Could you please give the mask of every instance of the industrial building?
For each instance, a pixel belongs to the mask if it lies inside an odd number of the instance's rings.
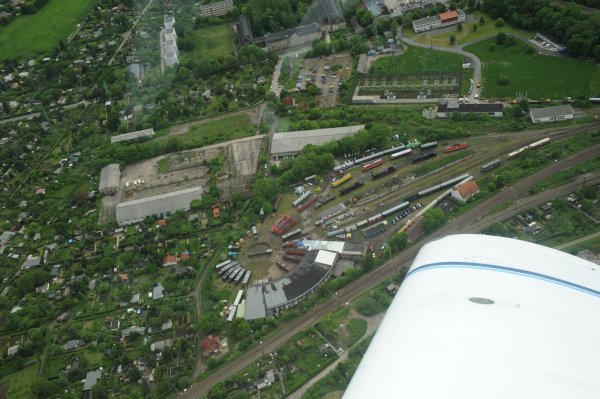
[[[202,187],[194,187],[186,189],[167,193],[148,197],[120,203],[116,209],[116,220],[119,225],[126,225],[138,222],[149,216],[166,214],[181,210],[186,211],[190,209],[190,203],[194,200],[202,198]]]
[[[293,307],[311,294],[316,288],[330,277],[334,266],[339,257],[337,253],[323,250],[308,251],[296,268],[277,281],[273,282],[264,282],[250,286],[247,291],[244,317],[248,320],[271,317],[286,309]]]
[[[142,138],[152,138],[155,134],[153,128],[149,128],[151,129],[146,129],[132,132],[119,135],[111,137],[111,143],[115,143],[134,140]]]
[[[461,23],[465,21],[465,15],[464,10],[458,9],[456,10],[452,10],[433,16],[419,19],[412,22],[413,26],[413,30],[417,33],[427,31]]]
[[[99,191],[101,195],[113,195],[118,192],[119,188],[120,179],[121,173],[119,164],[114,163],[106,166],[101,170],[99,186]]]
[[[599,266],[569,254],[543,246],[513,239],[482,235],[453,235],[430,242],[420,250],[344,394],[343,399],[360,399],[372,397],[375,389],[377,398],[383,399],[403,397],[461,399],[472,398],[503,399],[507,398],[594,399],[600,397],[599,373],[600,338],[600,283]]]
[[[333,128],[275,133],[272,141],[271,152],[272,157],[276,159],[286,156],[295,156],[299,154],[306,145],[320,145],[332,141],[338,140],[344,137],[349,136],[363,129],[365,125],[348,126]]]
[[[216,17],[226,15],[234,10],[233,0],[223,0],[217,2],[204,4],[200,5],[200,11],[202,17]]]
[[[574,118],[574,112],[572,106],[568,104],[562,105],[549,107],[539,108],[530,108],[530,117],[533,123],[543,123],[570,120]]]
[[[437,118],[450,118],[454,113],[465,114],[471,113],[480,114],[485,114],[491,117],[503,117],[503,103],[477,103],[473,104],[465,103],[461,103],[457,98],[450,98],[448,99],[443,99],[438,105],[435,114]]]

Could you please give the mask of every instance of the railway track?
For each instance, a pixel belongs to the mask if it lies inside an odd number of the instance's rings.
[[[242,370],[254,361],[267,353],[272,352],[299,332],[315,324],[324,316],[345,303],[353,301],[366,292],[374,288],[387,278],[399,273],[403,268],[407,268],[423,245],[428,242],[453,233],[476,231],[487,226],[492,223],[493,217],[480,218],[507,201],[514,198],[515,193],[520,194],[558,172],[593,158],[600,154],[600,144],[589,148],[555,163],[541,171],[522,180],[460,216],[451,223],[445,225],[424,240],[415,244],[389,261],[340,290],[328,301],[315,307],[312,311],[308,312],[284,325],[263,343],[254,347],[233,362],[221,368],[215,373],[208,376],[202,381],[193,385],[179,397],[187,399],[204,397],[213,385]],[[573,182],[545,192],[555,194],[562,190],[573,191],[580,183],[583,176]],[[596,181],[600,178],[596,175],[585,176],[587,182]],[[546,197],[537,197],[538,201]],[[505,213],[510,214],[511,208]]]

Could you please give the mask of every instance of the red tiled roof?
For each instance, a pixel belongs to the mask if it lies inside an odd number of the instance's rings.
[[[177,260],[176,256],[172,255],[166,255],[163,260],[163,265],[174,264],[178,263],[177,262]]]
[[[479,192],[479,188],[475,181],[471,180],[456,187],[456,189],[462,198],[466,200],[478,192]]]
[[[201,344],[202,352],[204,356],[217,352],[220,352],[220,338],[219,336],[209,335],[202,340]]]
[[[442,23],[443,22],[450,20],[456,19],[458,18],[458,14],[457,11],[453,10],[445,12],[438,14],[438,15]]]

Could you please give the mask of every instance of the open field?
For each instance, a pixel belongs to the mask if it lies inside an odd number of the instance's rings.
[[[461,71],[461,65],[464,58],[460,55],[410,46],[407,49],[404,54],[397,56],[384,57],[374,61],[370,72],[376,74],[382,74],[386,75],[393,74],[412,74],[431,73],[454,72]]]
[[[49,50],[56,46],[61,39],[65,40],[74,29],[77,23],[81,21],[95,2],[94,0],[80,0],[76,1],[62,0],[50,0],[43,8],[33,15],[21,15],[8,25],[0,30],[0,59],[15,58],[41,51]]]
[[[490,98],[514,97],[516,92],[527,92],[528,98],[535,99],[543,98],[560,99],[564,97],[595,96],[600,92],[600,69],[591,62],[569,58],[549,56],[535,54],[527,54],[528,46],[520,42],[510,47],[496,46],[495,51],[490,51],[490,44],[495,43],[495,39],[490,39],[465,47],[465,51],[475,53],[482,61],[483,86],[482,88],[483,96]],[[502,86],[497,81],[502,77],[509,78],[509,84]]]
[[[232,116],[191,127],[188,133],[177,137],[187,145],[196,147],[203,146],[250,136],[254,135],[256,129],[250,122],[248,114],[241,114]]]
[[[9,383],[7,399],[13,399],[28,398],[32,397],[31,384],[32,380],[37,376],[38,366],[37,364],[28,367],[18,372],[9,375],[2,380],[0,380],[0,384],[5,383]]]
[[[192,37],[191,41],[194,46],[193,52],[187,54],[194,57],[199,61],[208,57],[211,58],[231,56],[234,50],[233,35],[232,29],[230,24],[223,24],[214,26],[201,28],[197,30],[186,32],[184,35]]]
[[[407,35],[418,42],[429,45],[432,44],[439,47],[451,47],[449,39],[452,34],[456,39],[456,45],[461,45],[478,41],[490,37],[494,36],[501,31],[508,34],[518,35],[524,38],[528,38],[534,35],[534,33],[513,27],[506,24],[500,28],[495,26],[493,19],[486,14],[481,12],[476,12],[476,22],[464,23],[462,32],[458,32],[456,28],[450,31],[442,30],[442,32],[434,30],[426,33],[421,36],[414,38],[415,35]],[[484,25],[479,25],[479,20],[482,15],[485,21]],[[478,25],[476,32],[473,32],[473,25]]]

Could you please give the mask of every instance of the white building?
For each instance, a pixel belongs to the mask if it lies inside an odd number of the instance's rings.
[[[213,3],[204,4],[200,5],[201,15],[203,17],[216,17],[226,15],[234,10],[233,0],[223,0]]]
[[[570,120],[574,118],[574,113],[573,108],[569,104],[563,105],[541,108],[530,108],[530,117],[533,123],[541,123],[561,121]]]
[[[464,10],[458,9],[456,10],[450,10],[446,12],[433,16],[419,19],[412,22],[413,26],[413,30],[418,33],[457,24],[465,21],[465,15]]]
[[[518,240],[482,235],[453,235],[431,242],[421,249],[394,299],[344,395],[344,399],[361,399],[375,396],[379,399],[405,397],[413,399],[430,398],[460,399],[483,398],[491,399],[522,398],[560,399],[564,398],[595,399],[600,397],[600,364],[597,360],[600,354],[600,266],[560,251]]]
[[[160,34],[161,38],[161,55],[164,61],[167,66],[172,67],[178,63],[178,58],[179,54],[177,44],[177,34],[174,28],[175,18],[171,15],[165,15],[164,20],[164,29],[162,29]]]

